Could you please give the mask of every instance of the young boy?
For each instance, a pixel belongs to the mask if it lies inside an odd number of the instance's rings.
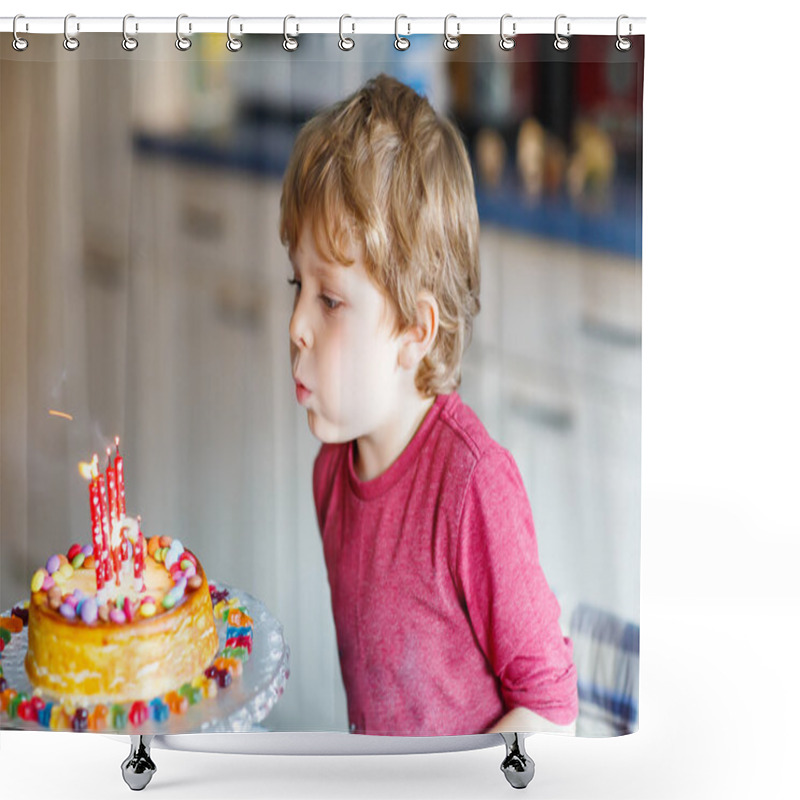
[[[283,182],[280,231],[292,263],[295,297],[289,332],[297,401],[306,411],[310,431],[323,443],[314,465],[313,490],[327,568],[351,731],[367,734],[418,735],[471,734],[492,731],[572,731],[578,707],[571,641],[563,637],[558,624],[559,608],[540,567],[530,507],[519,472],[510,454],[491,439],[479,420],[457,395],[461,361],[479,305],[478,217],[469,158],[456,128],[410,88],[382,74],[348,98],[317,114],[300,131]]]

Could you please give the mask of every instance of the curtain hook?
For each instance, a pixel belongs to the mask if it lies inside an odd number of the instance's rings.
[[[568,18],[563,14],[558,14],[555,19],[554,29],[555,37],[554,46],[557,50],[564,51],[568,49],[570,45],[569,38],[568,38],[571,34],[570,28],[571,28],[570,22],[567,22],[567,38],[559,34],[558,27],[559,20]]]
[[[294,20],[297,18],[291,15],[287,15],[284,19],[284,24],[283,28],[284,36],[283,48],[287,51],[293,51],[297,49],[298,45],[298,40],[288,35],[287,28],[287,24],[290,19]],[[296,27],[296,32],[299,33],[299,23]]]
[[[395,17],[395,37],[396,37],[394,45],[397,50],[404,51],[410,47],[410,39],[400,36],[399,31],[399,19],[409,19],[406,15],[402,14]],[[407,23],[408,30],[408,34],[410,34],[410,23]]]
[[[507,51],[513,49],[515,46],[515,41],[513,37],[516,35],[516,23],[512,21],[512,32],[511,36],[504,33],[504,23],[507,18],[512,18],[512,14],[505,14],[501,17],[500,24],[500,38],[499,45],[502,50]]]
[[[352,50],[355,43],[353,39],[348,37],[344,37],[343,32],[343,21],[346,19],[352,19],[351,15],[345,14],[340,17],[339,24],[339,33],[340,39],[338,44],[341,50],[346,51]],[[353,23],[351,32],[355,32],[355,24]]]
[[[13,38],[12,45],[15,50],[19,52],[23,51],[27,48],[29,43],[26,39],[19,37],[17,30],[17,21],[20,19],[25,19],[24,15],[19,14],[14,17],[12,26]],[[26,31],[27,29],[27,22],[26,24]]]
[[[69,35],[68,30],[68,23],[71,18],[76,18],[76,14],[68,14],[65,16],[64,27],[64,40],[63,45],[66,50],[70,51],[74,51],[79,47],[80,43],[77,38]],[[76,23],[76,30],[80,31],[79,23]]]
[[[180,23],[182,19],[188,18],[188,14],[179,14],[176,21],[176,40],[175,44],[177,49],[181,51],[186,51],[191,47],[192,43],[190,39],[182,35],[180,29]],[[191,22],[188,27],[191,34]]]
[[[460,22],[457,21],[456,26],[456,36],[453,36],[448,33],[448,23],[451,18],[457,18],[457,14],[449,14],[445,17],[444,26],[444,37],[443,44],[444,48],[450,51],[456,50],[460,44],[458,37],[460,33]]]
[[[226,44],[227,49],[231,52],[237,52],[242,48],[243,44],[241,40],[232,36],[231,29],[231,21],[240,18],[234,14],[228,17],[227,34],[228,40]],[[240,25],[240,33],[242,29]]]
[[[124,15],[122,26],[122,34],[123,38],[121,44],[122,48],[127,51],[130,52],[136,49],[139,43],[135,37],[130,36],[127,32],[127,20],[135,17],[131,14]],[[134,25],[136,30],[138,33],[138,22]]]
[[[617,41],[615,45],[618,50],[622,52],[628,51],[631,47],[631,42],[629,38],[624,38],[621,34],[621,20],[630,18],[626,15],[620,15],[617,19],[616,29],[617,37]],[[628,26],[628,35],[632,35],[632,25],[629,21]]]

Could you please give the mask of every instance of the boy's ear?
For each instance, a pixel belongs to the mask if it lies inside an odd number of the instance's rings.
[[[398,357],[398,364],[405,369],[416,371],[418,365],[433,347],[439,327],[439,311],[438,304],[434,296],[429,291],[424,291],[418,296],[416,321],[401,334],[401,345]]]

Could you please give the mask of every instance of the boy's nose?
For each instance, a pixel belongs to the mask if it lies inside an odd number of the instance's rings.
[[[307,349],[311,346],[313,341],[310,327],[307,323],[306,316],[301,313],[301,304],[298,302],[291,317],[289,327],[290,341],[297,347],[301,349]]]

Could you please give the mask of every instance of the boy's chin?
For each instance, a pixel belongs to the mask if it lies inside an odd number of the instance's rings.
[[[347,442],[354,438],[336,424],[322,417],[312,409],[307,409],[307,420],[309,429],[313,436],[319,440],[322,444],[334,444]]]

